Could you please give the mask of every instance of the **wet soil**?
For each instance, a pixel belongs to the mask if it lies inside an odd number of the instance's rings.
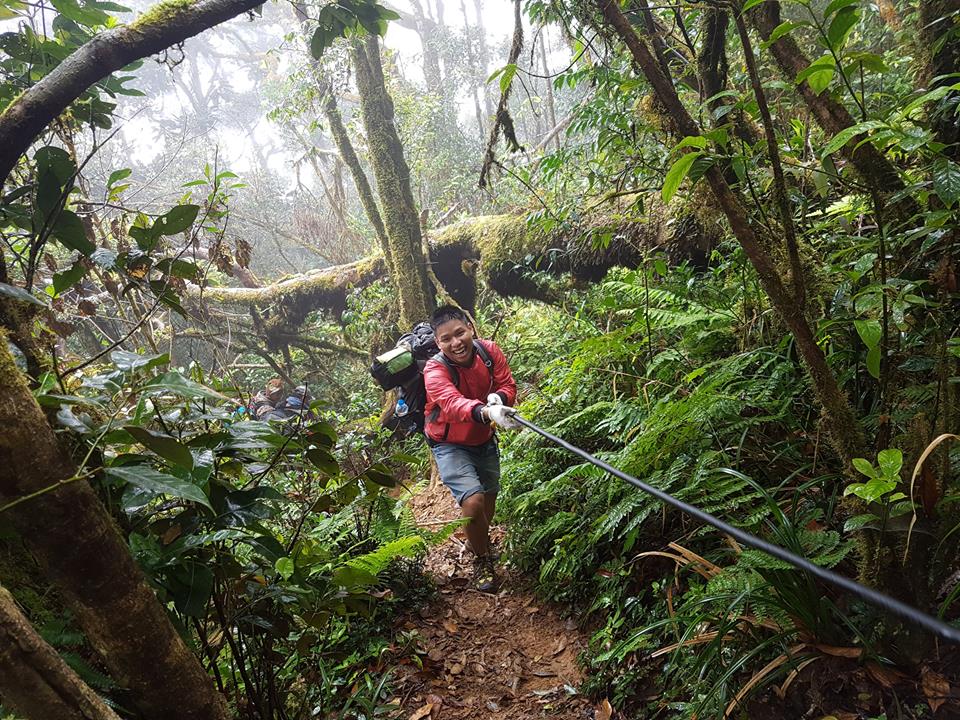
[[[402,669],[397,684],[405,720],[464,720],[497,719],[526,720],[545,717],[568,720],[604,717],[603,708],[596,711],[577,688],[582,679],[576,658],[587,642],[573,620],[562,618],[556,608],[544,604],[525,588],[523,579],[500,565],[501,589],[497,594],[479,593],[471,585],[473,555],[466,548],[462,528],[444,543],[430,550],[425,567],[439,589],[433,602],[401,619],[398,629],[416,632],[420,636],[422,669],[410,664]],[[424,490],[410,502],[417,521],[435,531],[461,514],[443,485]],[[490,533],[496,544],[502,537],[503,529],[495,526]]]

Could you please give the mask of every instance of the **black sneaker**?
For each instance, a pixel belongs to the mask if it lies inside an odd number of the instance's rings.
[[[474,583],[477,590],[487,593],[495,593],[499,587],[493,559],[489,554],[484,556],[476,556],[474,562]]]

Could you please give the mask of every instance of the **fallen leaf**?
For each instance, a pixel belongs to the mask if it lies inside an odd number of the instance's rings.
[[[454,675],[458,675],[462,672],[464,668],[462,664],[458,663],[454,663],[449,670],[450,674]]]
[[[886,667],[874,662],[870,662],[866,664],[866,669],[869,675],[878,683],[884,687],[889,689],[906,679],[904,674],[892,668]]]
[[[553,651],[552,655],[555,656],[561,653],[566,649],[567,645],[566,639],[561,637],[557,644],[557,648]]]
[[[940,706],[944,704],[946,699],[950,697],[951,691],[949,682],[941,675],[935,672],[928,667],[924,667],[921,674],[922,686],[923,691],[932,712],[936,713]]]
[[[500,709],[496,702],[490,701],[486,701],[486,708],[492,712],[499,712]]]
[[[162,537],[162,545],[168,545],[178,538],[182,534],[183,528],[178,524],[174,524],[169,527]]]
[[[819,644],[815,646],[819,651],[831,656],[849,658],[859,658],[863,652],[863,648],[845,647],[838,647]]]
[[[531,614],[539,612],[540,608],[535,606],[526,609],[526,613]]]
[[[611,720],[613,713],[613,709],[608,699],[603,699],[595,708],[595,720]]]
[[[440,696],[435,694],[428,694],[425,701],[436,706],[442,705],[444,703],[444,699]]]
[[[433,708],[433,703],[427,703],[420,708],[411,715],[408,720],[421,720],[426,717],[430,714]]]
[[[443,626],[448,633],[452,634],[456,634],[458,631],[458,627],[456,623],[451,620],[443,620]]]

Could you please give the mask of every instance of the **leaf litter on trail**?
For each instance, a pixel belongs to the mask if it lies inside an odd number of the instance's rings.
[[[404,720],[409,720],[419,712],[418,720],[472,720],[481,718],[493,720],[535,720],[547,716],[555,720],[581,720],[593,714],[589,700],[575,690],[582,677],[576,662],[577,655],[586,645],[586,639],[573,619],[561,620],[556,611],[523,589],[523,578],[503,568],[503,589],[496,595],[480,593],[471,587],[472,557],[466,552],[461,558],[458,544],[451,540],[431,548],[425,561],[426,570],[435,578],[439,591],[428,605],[411,610],[397,625],[418,633],[422,643],[422,671],[405,665],[397,675],[399,696],[404,697]],[[440,486],[436,499],[416,497],[410,504],[416,518],[419,506],[429,508],[428,518],[437,519],[439,507],[448,505],[451,519],[459,513],[456,507],[440,494],[449,492]],[[492,529],[496,541],[502,537],[502,528]]]

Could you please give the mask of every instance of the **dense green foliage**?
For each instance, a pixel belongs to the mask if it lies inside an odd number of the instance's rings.
[[[803,2],[664,6],[624,3],[626,27],[613,27],[606,6],[578,2],[526,3],[527,18],[569,44],[561,71],[550,73],[547,59],[505,66],[481,89],[488,37],[465,17],[462,32],[417,9],[412,18],[423,46],[423,83],[404,74],[400,54],[386,53],[384,66],[419,208],[442,216],[504,208],[526,212],[532,229],[560,233],[568,244],[510,268],[564,299],[552,305],[499,297],[480,286],[477,324],[504,347],[521,386],[521,413],[630,474],[754,533],[948,620],[958,618],[960,372],[958,22],[948,3]],[[34,142],[5,185],[0,206],[0,321],[20,370],[77,467],[75,476],[50,481],[91,483],[167,612],[237,716],[254,719],[390,715],[390,666],[415,659],[416,637],[395,631],[394,617],[430,595],[419,559],[456,527],[432,533],[415,526],[406,501],[428,470],[423,444],[401,442],[380,427],[382,397],[366,375],[367,353],[390,345],[399,333],[397,277],[341,290],[343,301],[221,308],[202,297],[210,286],[260,284],[249,268],[256,257],[271,275],[281,261],[249,232],[233,234],[237,202],[286,192],[268,166],[253,187],[214,158],[169,181],[161,202],[142,201],[150,168],[89,166],[118,116],[116,95],[136,96],[135,77],[121,74],[92,86]],[[508,528],[506,559],[590,633],[585,691],[636,717],[715,718],[843,712],[914,719],[937,712],[926,678],[950,671],[927,635],[710,530],[527,432],[504,435],[503,519]],[[298,28],[282,39],[292,61],[270,81],[271,120],[298,144],[296,201],[262,209],[265,219],[295,207],[297,237],[276,245],[289,270],[314,254],[324,266],[361,259],[376,243],[319,117],[330,88],[343,105],[353,88],[341,35],[382,34],[395,13],[374,4],[343,2],[298,8]],[[9,107],[85,42],[118,22],[113,2],[58,0],[53,5],[0,2],[0,12],[21,24],[0,36],[0,109]],[[132,709],[68,610],[4,523],[3,512],[31,501],[27,496],[0,507],[0,574],[49,643],[125,716]],[[617,268],[589,287],[557,275],[562,252],[606,253],[629,222],[651,227],[639,267]],[[279,424],[248,420],[236,408],[274,374],[311,387],[314,413]],[[529,152],[505,154],[496,146],[497,197],[480,196],[473,187],[491,122],[486,106],[513,83],[523,87],[496,122],[528,135]],[[699,134],[680,133],[681,113],[653,95],[649,72],[622,42],[646,42]],[[789,295],[786,310],[743,237],[748,225]],[[857,675],[878,692],[850,699],[823,678]],[[349,110],[344,115],[364,169],[375,152]],[[891,668],[919,681],[903,702],[883,673]],[[475,106],[468,133],[457,111],[464,96]],[[300,182],[307,167],[325,202]],[[484,257],[457,258],[466,276]],[[830,399],[823,391],[827,374],[839,391]],[[826,361],[811,373],[811,351]],[[803,67],[785,69],[784,51]]]

